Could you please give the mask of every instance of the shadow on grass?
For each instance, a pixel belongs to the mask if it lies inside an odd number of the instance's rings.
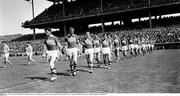
[[[68,73],[60,72],[55,74],[58,76],[72,76]],[[46,73],[50,75],[52,74],[50,73]]]
[[[35,80],[39,80],[48,81],[50,80],[46,77],[25,77],[25,79]]]
[[[4,68],[4,66],[0,66],[0,68]]]
[[[45,61],[41,61],[43,62],[38,62],[44,64],[49,63]]]
[[[76,69],[76,71],[87,72],[89,73],[89,71],[87,70],[80,69]],[[66,71],[70,72],[72,71],[68,70]]]
[[[19,64],[17,65],[29,66],[33,66],[38,65],[33,63],[31,64]]]
[[[101,66],[104,66],[104,64],[100,64],[102,65],[98,67],[99,66],[93,66],[93,68],[101,69],[105,69],[105,68]],[[76,67],[88,68],[90,67],[88,66],[78,66]]]

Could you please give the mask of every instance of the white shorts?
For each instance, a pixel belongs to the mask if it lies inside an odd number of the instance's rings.
[[[85,55],[89,55],[89,58],[90,62],[93,62],[94,54],[93,50],[94,52],[93,48],[88,48],[90,49],[85,49]]]
[[[105,54],[111,54],[111,52],[110,47],[105,47],[107,48],[102,48],[102,53]]]
[[[9,56],[9,53],[5,53],[4,56],[6,58],[10,57]]]
[[[53,51],[48,51],[46,52],[47,56],[48,59],[53,58],[57,58],[58,56],[58,51],[56,50],[51,50]]]
[[[98,48],[94,48],[94,53],[100,53],[101,49],[99,46]]]
[[[118,47],[114,48],[114,51],[119,51],[120,49],[121,48]]]
[[[78,49],[79,48],[68,48],[67,51],[67,56],[71,56],[69,57],[73,56],[77,57]]]
[[[27,56],[32,56],[34,54],[32,53],[26,53]]]
[[[151,44],[151,48],[154,48],[154,46],[155,45]]]
[[[126,46],[122,46],[122,51],[128,50],[128,47]]]
[[[129,47],[130,49],[134,49],[135,47],[135,45],[134,44],[130,44]]]
[[[135,44],[135,48],[138,49],[139,49],[139,45]]]
[[[142,46],[143,50],[147,49],[146,48],[146,45],[144,43]]]
[[[151,44],[147,44],[148,48],[152,47],[151,46]]]
[[[86,54],[93,55],[94,51],[93,48],[88,48],[90,49],[85,49],[85,54],[88,55]]]

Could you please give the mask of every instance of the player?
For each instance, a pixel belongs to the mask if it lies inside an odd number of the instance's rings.
[[[112,54],[113,46],[113,39],[109,33],[108,37],[110,44],[110,49],[111,55],[110,53],[110,58],[112,58],[113,52]]]
[[[100,61],[101,63],[100,56],[101,48],[100,37],[99,39],[97,35],[95,35],[94,42],[94,52],[95,60],[97,61],[98,65],[97,67],[100,67]]]
[[[129,41],[129,50],[131,55],[134,56],[135,56],[135,51],[134,53],[135,49],[135,46],[132,36]]]
[[[46,47],[45,45],[46,48],[44,49],[48,49],[46,51],[48,61],[50,65],[50,69],[52,74],[52,76],[50,80],[51,81],[53,81],[57,79],[56,71],[55,66],[55,64],[54,64],[56,60],[57,57],[58,59],[58,51],[56,51],[61,49],[61,45],[58,40],[57,37],[56,38],[53,34],[52,36],[51,29],[50,28],[46,28],[45,31],[45,32],[47,36],[46,40],[45,38],[45,43]]]
[[[12,68],[13,66],[13,62],[12,64],[9,60],[9,55],[10,49],[8,45],[4,42],[3,43],[3,52],[4,62],[5,66],[3,67],[7,67],[6,64],[9,63]]]
[[[93,63],[94,54],[93,50],[94,52],[93,47],[94,41],[92,37],[90,36],[90,32],[86,32],[86,39],[84,41],[85,54],[89,68],[89,73],[92,73],[93,71]]]
[[[122,47],[122,51],[123,55],[125,58],[125,60],[127,56],[127,52],[128,48],[127,45],[127,41],[125,37],[124,37],[121,42]]]
[[[111,44],[109,43],[111,43],[108,38],[106,34],[104,34],[104,39],[102,41],[102,49],[103,59],[105,66],[105,68],[110,69],[112,68],[110,67],[111,65],[111,51],[110,46]]]
[[[154,43],[152,39],[150,42],[151,44],[151,46],[150,49],[152,53],[154,49]]]
[[[115,54],[116,58],[116,62],[118,62],[120,59],[119,52],[120,48],[119,48],[121,44],[120,45],[120,41],[117,35],[115,35],[115,37],[113,41],[114,49]]]
[[[65,38],[66,43],[67,41],[68,47],[67,53],[70,63],[70,68],[71,74],[72,76],[76,76],[77,75],[76,70],[77,63],[78,53],[78,48],[77,50],[78,46],[78,42],[79,43],[77,35],[74,34],[74,28],[72,27],[69,28],[70,34],[68,34]]]
[[[26,49],[26,54],[28,58],[28,64],[30,64],[31,60],[35,65],[35,60],[32,59],[33,53],[33,49],[31,45],[30,46],[30,42],[27,42]]]
[[[139,54],[139,44],[138,46],[139,42],[139,40],[136,36],[134,39],[135,49],[135,55],[138,56]]]
[[[141,40],[142,46],[142,54],[145,55],[146,53],[146,42],[144,37],[143,36]]]

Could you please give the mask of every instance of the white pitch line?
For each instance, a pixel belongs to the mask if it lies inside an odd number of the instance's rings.
[[[7,88],[0,90],[0,92],[1,92],[15,88],[22,87],[28,85],[30,85],[36,83],[41,82],[41,80],[37,80],[39,81],[36,81],[24,84],[20,85]]]

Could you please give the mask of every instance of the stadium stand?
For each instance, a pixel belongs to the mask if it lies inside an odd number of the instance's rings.
[[[128,39],[129,38],[135,36],[147,36],[149,39],[154,40],[155,43],[161,43],[176,42],[180,42],[180,21],[179,23],[180,17],[170,17],[168,18],[164,18],[156,20],[155,27],[151,28],[147,28],[146,26],[148,25],[147,21],[135,22],[134,25],[130,26],[117,25],[111,26],[107,26],[106,30],[107,29],[108,29],[105,33],[109,34],[113,36],[113,34],[117,34],[120,38],[125,37]],[[3,36],[3,38],[11,38],[8,44],[10,46],[11,52],[11,56],[21,56],[24,54],[25,50],[25,43],[28,41],[30,41],[33,48],[35,54],[38,55],[42,54],[43,50],[43,45],[44,39],[46,35],[43,33],[38,33],[40,34],[36,34],[36,40],[32,40],[33,35],[32,34],[26,35],[15,35]],[[90,28],[90,32],[96,34],[98,33],[98,37],[102,37],[104,33],[102,33],[100,27],[92,27],[94,28]],[[60,36],[58,31],[52,33],[58,37],[61,43],[64,44],[64,37]],[[84,34],[80,35],[79,36],[80,40],[83,40],[84,36]],[[3,40],[5,39],[0,39]],[[1,49],[2,51],[2,46]]]
[[[24,25],[43,24],[47,24],[50,22],[55,22],[59,20],[64,20],[70,18],[79,17],[92,16],[104,13],[107,13],[119,11],[133,9],[157,6],[165,4],[180,2],[180,0],[102,0],[103,5],[101,9],[101,0],[77,0],[74,2],[66,2],[65,5],[65,14],[63,14],[63,4],[61,3],[53,3],[50,7],[46,9],[39,15],[34,19],[30,21],[26,21],[22,24]],[[152,19],[153,28],[149,28],[149,21],[147,21],[135,22],[127,25],[117,25],[105,26],[105,33],[111,34],[117,34],[120,38],[124,37],[129,38],[133,36],[147,36],[149,39],[154,40],[155,43],[177,42],[179,42],[180,40],[180,32],[179,34],[180,28],[180,17],[172,17],[170,18],[166,18]],[[33,47],[35,54],[41,54],[43,48],[42,48],[45,36],[45,34],[41,33],[40,34],[36,34],[36,40],[32,40],[33,38],[33,34],[25,35],[2,36],[0,40],[3,41],[9,41],[8,45],[9,45],[11,49],[11,53],[15,55],[15,56],[20,55],[20,54],[25,52],[25,42],[30,41]],[[101,26],[99,27],[93,27],[89,29],[90,32],[94,34],[98,34],[101,38],[104,33],[102,33]],[[58,33],[61,33],[57,31],[52,33],[56,36],[60,38],[59,39],[63,44],[63,37]],[[84,37],[84,34],[78,34],[81,41]],[[0,47],[0,50],[2,50],[2,47]],[[55,1],[53,0],[48,0],[51,1]]]

